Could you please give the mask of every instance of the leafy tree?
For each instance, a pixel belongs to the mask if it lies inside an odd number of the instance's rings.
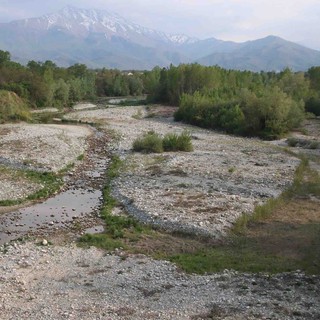
[[[11,56],[9,52],[7,51],[0,50],[0,65],[4,65],[5,63],[10,62]]]

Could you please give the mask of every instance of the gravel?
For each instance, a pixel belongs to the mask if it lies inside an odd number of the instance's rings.
[[[299,163],[298,159],[269,144],[256,139],[248,139],[230,136],[174,122],[172,118],[149,118],[144,107],[111,107],[99,110],[90,110],[68,114],[70,119],[93,122],[98,121],[118,137],[110,149],[125,161],[125,168],[113,184],[113,194],[125,205],[128,212],[143,222],[173,231],[179,231],[218,238],[223,237],[235,221],[242,213],[251,213],[256,205],[264,203],[267,199],[279,196],[292,182],[295,170]],[[189,153],[179,152],[146,155],[132,152],[132,143],[138,137],[151,130],[163,135],[174,132],[180,133],[188,129],[193,139],[194,151]]]
[[[86,140],[91,133],[90,129],[84,126],[60,125],[45,125],[39,124],[35,125],[31,124],[20,123],[18,124],[6,124],[0,126],[1,147],[0,154],[1,158],[9,159],[14,163],[27,163],[36,168],[44,170],[56,172],[62,169],[69,164],[76,160],[76,158],[86,150]]]
[[[300,272],[279,274],[275,276],[243,274],[228,270],[212,275],[185,275],[169,262],[153,260],[143,255],[128,255],[121,250],[111,255],[94,248],[81,249],[71,245],[60,247],[35,245],[31,242],[24,244],[15,244],[6,248],[6,252],[0,256],[1,273],[0,292],[0,319],[150,319],[300,319],[319,319],[320,315],[319,303],[320,289],[320,278],[315,276],[307,276]]]
[[[71,243],[58,246],[58,238],[52,246],[49,239],[40,237],[23,242],[18,241],[0,247],[0,319],[91,319],[192,319],[236,319],[320,319],[320,277],[305,275],[299,271],[274,275],[240,273],[230,270],[210,275],[187,275],[170,262],[152,259],[143,255],[131,255],[119,249],[112,254],[95,248],[83,249]],[[114,183],[114,191],[126,204],[131,214],[140,214],[146,219],[164,226],[182,227],[195,232],[209,233],[219,238],[241,212],[250,212],[255,204],[277,195],[291,183],[298,160],[259,140],[236,138],[217,133],[175,123],[171,119],[143,118],[147,113],[144,108],[111,108],[100,110],[78,111],[67,116],[77,120],[100,121],[116,138],[107,148],[125,160],[126,168]],[[35,144],[34,152],[28,156],[39,166],[46,166],[55,171],[65,153],[72,159],[85,149],[89,129],[77,126],[34,126],[31,134],[29,125],[0,126],[1,142],[6,147],[1,149],[0,155],[18,163],[22,159],[16,154],[27,155],[26,147]],[[171,153],[160,155],[143,155],[131,152],[132,141],[143,132],[154,130],[162,134],[169,132],[181,132],[186,128],[192,133],[195,151],[191,153]],[[75,138],[75,144],[62,143],[54,134],[48,135],[52,130]],[[20,148],[22,136],[28,137],[29,144],[21,144],[26,148]],[[38,141],[44,139],[45,143],[38,145]]]

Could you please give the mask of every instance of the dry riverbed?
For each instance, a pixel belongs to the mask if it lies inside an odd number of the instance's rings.
[[[126,162],[119,178],[114,181],[113,190],[114,195],[124,203],[128,212],[142,221],[173,231],[179,231],[219,238],[223,236],[241,214],[252,212],[254,207],[271,197],[276,197],[292,183],[295,170],[299,163],[298,159],[267,143],[254,139],[249,139],[234,137],[173,122],[172,118],[158,118],[150,111],[153,117],[148,117],[144,107],[135,107],[130,109],[121,107],[115,107],[99,110],[90,110],[68,114],[68,119],[96,122],[112,130],[118,138],[112,147],[112,151],[120,156]],[[154,131],[162,135],[169,133],[180,133],[187,129],[192,136],[194,151],[189,153],[179,152],[146,155],[132,152],[132,143],[136,138],[149,131]]]
[[[170,115],[170,108],[147,110],[143,107],[118,107],[95,109],[95,105],[81,104],[65,118],[99,123],[103,131],[113,136],[113,141],[103,140],[94,148],[90,142],[91,130],[82,126],[51,125],[30,127],[24,124],[0,126],[2,148],[0,156],[5,168],[12,170],[17,166],[29,165],[34,168],[58,171],[84,153],[90,158],[97,154],[101,157],[107,151],[117,154],[124,160],[124,168],[120,175],[113,183],[113,193],[129,213],[143,221],[168,230],[176,230],[210,236],[215,239],[223,237],[234,221],[244,212],[251,212],[256,205],[271,197],[276,197],[291,184],[298,160],[274,146],[257,140],[232,137],[173,122],[171,117],[157,117],[157,114]],[[226,270],[212,275],[187,275],[168,262],[149,258],[143,255],[131,255],[119,249],[111,255],[95,248],[80,249],[74,243],[62,244],[57,235],[47,237],[54,245],[41,245],[43,236],[22,243],[16,242],[3,246],[0,255],[0,319],[203,319],[319,319],[320,276],[307,276],[298,271],[271,276],[263,274],[246,274]],[[161,133],[189,131],[193,138],[194,151],[190,153],[169,153],[145,155],[131,152],[132,143],[135,138],[150,130]],[[94,171],[84,159],[83,169],[80,164],[68,179],[67,184],[85,180],[85,173]],[[0,194],[7,192],[2,184]],[[97,177],[96,189],[102,180]]]

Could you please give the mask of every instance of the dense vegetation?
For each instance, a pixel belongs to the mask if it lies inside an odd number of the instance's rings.
[[[180,120],[207,128],[217,128],[234,134],[257,135],[266,138],[274,138],[299,125],[305,114],[305,110],[316,114],[320,114],[320,67],[313,67],[306,73],[293,73],[288,68],[279,73],[271,72],[265,72],[255,73],[247,71],[226,70],[218,67],[206,67],[196,64],[189,64],[160,70],[156,69],[151,72],[159,76],[159,82],[152,94],[153,101],[180,106],[175,116],[176,120]]]
[[[162,69],[156,66],[152,71],[138,72],[122,72],[118,70],[89,70],[85,65],[76,64],[68,68],[61,68],[55,65],[52,61],[40,62],[31,61],[25,66],[12,61],[9,52],[0,50],[0,100],[1,122],[11,120],[28,118],[27,107],[35,108],[52,107],[62,108],[67,107],[80,100],[92,100],[99,96],[120,96],[148,94],[148,101],[180,106],[174,118],[207,128],[219,129],[235,134],[260,136],[266,138],[274,138],[280,136],[298,125],[304,117],[305,111],[320,115],[320,67],[312,67],[305,73],[294,73],[288,68],[279,73],[273,72],[263,72],[257,73],[246,71],[226,70],[219,67],[205,67],[198,64],[185,64]]]

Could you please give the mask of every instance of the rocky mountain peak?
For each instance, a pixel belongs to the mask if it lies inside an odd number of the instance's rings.
[[[108,38],[114,36],[135,41],[139,43],[145,44],[149,42],[160,42],[171,45],[178,45],[194,42],[198,40],[185,35],[169,35],[163,32],[144,27],[138,24],[132,22],[111,11],[91,9],[83,9],[72,6],[66,6],[58,12],[44,15],[38,18],[33,18],[15,22],[17,25],[22,23],[24,27],[30,27],[35,30],[44,31],[42,30],[58,29],[79,37],[86,37],[91,33],[104,34]]]

